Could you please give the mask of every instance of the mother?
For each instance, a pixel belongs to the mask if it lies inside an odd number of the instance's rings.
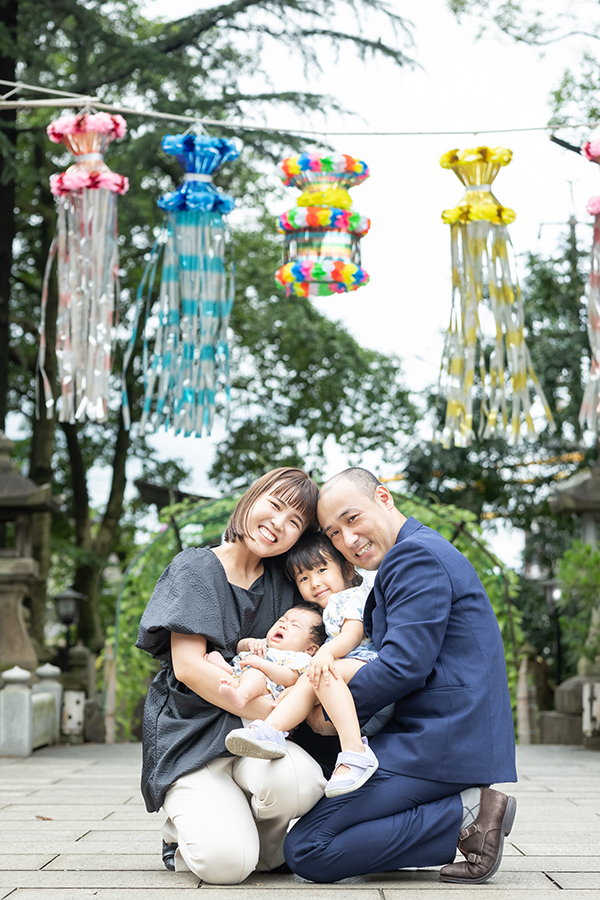
[[[229,661],[235,654],[239,639],[264,636],[273,623],[293,604],[294,587],[285,576],[279,559],[308,527],[316,526],[317,486],[301,469],[279,468],[264,475],[242,496],[227,526],[222,545],[213,549],[187,548],[163,571],[142,618],[137,646],[161,660],[161,669],[149,688],[144,715],[142,791],[149,811],[163,809],[167,817],[162,833],[166,844],[176,844],[175,869],[189,869],[209,884],[241,883],[254,869],[269,870],[283,863],[283,843],[290,819],[303,815],[321,798],[325,782],[320,767],[301,747],[288,742],[288,756],[266,765],[263,760],[231,757],[224,746],[227,733],[241,724],[235,709],[218,690],[222,670],[203,659],[206,652],[217,648]],[[245,707],[248,718],[265,718],[272,708],[270,699],[258,698]]]

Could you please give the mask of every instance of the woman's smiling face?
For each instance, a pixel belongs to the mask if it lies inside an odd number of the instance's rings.
[[[249,513],[246,524],[248,537],[253,543],[253,549],[262,557],[269,557],[282,554],[291,548],[296,542],[306,527],[306,523],[303,517],[297,510],[278,495],[277,484],[271,491],[261,496],[256,500]]]

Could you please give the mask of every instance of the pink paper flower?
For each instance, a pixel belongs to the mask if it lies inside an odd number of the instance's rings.
[[[129,182],[127,177],[108,171],[99,174],[97,187],[104,188],[117,193],[122,194],[126,193],[129,187]]]
[[[587,204],[586,209],[589,214],[595,216],[600,214],[600,196],[590,198]]]
[[[95,132],[101,134],[110,134],[118,138],[123,136],[126,131],[126,122],[121,115],[114,116],[100,112],[101,113],[92,114],[85,116],[85,131],[90,132]]]
[[[129,182],[127,177],[111,172],[100,172],[95,171],[89,172],[75,169],[64,173],[52,175],[50,179],[51,192],[56,196],[61,196],[72,191],[76,191],[83,188],[92,189],[102,188],[115,193],[124,194],[129,188]]]
[[[77,190],[81,188],[89,186],[89,177],[90,173],[76,169],[69,172],[65,172],[63,176],[63,188],[66,190]]]
[[[123,137],[127,129],[125,118],[119,115],[111,115],[102,112],[93,114],[84,114],[76,116],[62,116],[47,126],[47,134],[53,142],[60,143],[63,136],[68,134],[83,133],[89,132],[109,135],[113,138]]]
[[[51,141],[60,144],[61,138],[64,134],[70,134],[74,133],[78,130],[77,125],[77,116],[62,116],[47,126],[47,133]]]
[[[600,156],[600,139],[595,139],[595,140],[585,143],[582,148],[581,152],[588,160],[592,161],[596,161]]]

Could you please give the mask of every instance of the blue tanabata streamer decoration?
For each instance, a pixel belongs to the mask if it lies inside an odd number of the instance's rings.
[[[212,431],[217,390],[221,387],[229,400],[229,359],[228,326],[234,295],[234,268],[232,260],[228,275],[225,262],[225,249],[229,239],[224,218],[235,206],[235,199],[214,186],[211,175],[223,164],[240,156],[233,141],[200,135],[166,135],[161,142],[164,151],[175,156],[185,171],[184,180],[175,191],[162,195],[156,203],[167,213],[167,221],[152,253],[138,291],[136,320],[146,306],[143,360],[145,388],[141,427],[172,428],[176,434],[199,437]],[[153,349],[149,349],[150,290],[162,251],[162,272],[157,309],[152,310],[158,319]],[[123,405],[124,419],[128,427],[129,413],[125,391]],[[126,369],[130,356],[129,352],[124,361]]]

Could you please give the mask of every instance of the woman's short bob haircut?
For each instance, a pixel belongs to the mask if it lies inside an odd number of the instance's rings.
[[[325,534],[321,532],[303,536],[287,553],[285,560],[285,569],[290,580],[295,581],[297,575],[301,572],[314,570],[333,562],[339,569],[343,576],[348,578],[352,586],[358,586],[362,584],[363,580],[362,576],[354,570],[354,566],[337,549]]]
[[[291,506],[302,516],[305,524],[304,530],[315,530],[319,527],[316,515],[317,500],[319,489],[307,473],[299,468],[283,467],[273,470],[260,477],[245,493],[239,501],[228,523],[223,539],[226,542],[244,541],[248,534],[247,521],[253,506],[260,497],[266,494],[272,494]]]

